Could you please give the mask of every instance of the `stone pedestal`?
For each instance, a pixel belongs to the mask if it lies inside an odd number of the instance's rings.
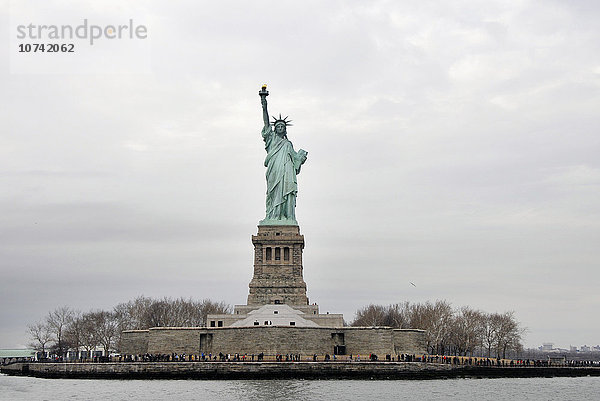
[[[256,236],[252,236],[252,241],[255,249],[254,258],[254,274],[249,286],[248,305],[282,304],[295,305],[308,305],[308,299],[306,295],[306,284],[303,278],[302,253],[304,246],[304,236],[299,234],[299,226],[274,226],[260,225]]]

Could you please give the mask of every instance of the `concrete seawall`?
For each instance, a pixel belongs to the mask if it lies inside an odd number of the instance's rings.
[[[600,376],[600,368],[594,367],[495,367],[461,366],[414,362],[231,362],[122,362],[118,363],[16,363],[0,367],[0,371],[5,374],[49,378],[137,379],[316,379],[410,379],[421,380],[426,379],[528,377],[565,377]]]

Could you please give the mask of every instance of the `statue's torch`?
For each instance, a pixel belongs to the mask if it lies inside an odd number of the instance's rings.
[[[269,95],[269,92],[267,90],[267,85],[265,84],[263,84],[260,91],[259,90],[259,95],[262,99],[263,95],[265,97]]]

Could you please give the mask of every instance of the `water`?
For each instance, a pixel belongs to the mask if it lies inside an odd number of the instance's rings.
[[[466,379],[410,381],[354,380],[238,380],[216,381],[186,380],[97,380],[43,379],[0,375],[0,400],[20,401],[88,400],[144,400],[251,400],[308,400],[323,401],[332,399],[339,400],[446,400],[450,399],[461,400],[600,400],[600,377],[560,378],[482,379]]]

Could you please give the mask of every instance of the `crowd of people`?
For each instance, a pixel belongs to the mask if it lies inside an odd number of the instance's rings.
[[[507,359],[478,357],[456,356],[436,355],[423,355],[422,362],[461,365],[485,366],[508,367],[541,367],[558,366],[581,367],[587,366],[590,367],[600,367],[600,361],[584,360],[583,361],[577,360],[541,359]]]
[[[40,362],[92,362],[96,363],[105,362],[264,362],[357,362],[373,362],[380,361],[379,356],[373,353],[366,355],[332,355],[328,354],[320,355],[314,354],[310,355],[292,354],[266,354],[262,352],[257,354],[243,354],[237,353],[233,354],[220,352],[216,354],[211,353],[189,354],[184,353],[156,354],[149,353],[134,355],[128,355],[114,354],[108,357],[99,356],[69,360],[59,357],[54,357],[39,359]],[[497,367],[593,367],[600,367],[600,361],[587,360],[527,359],[507,359],[465,356],[430,355],[401,354],[397,355],[387,354],[383,360],[385,362],[410,362]],[[16,359],[11,360],[7,358],[2,364],[15,363]]]
[[[304,360],[302,354],[282,354],[266,355],[262,352],[257,354],[226,354],[222,353],[216,354],[209,353],[193,354],[178,354],[174,353],[168,354],[156,354],[120,355],[111,357],[106,361],[115,362],[220,362],[259,362],[263,361],[288,362],[317,362],[321,361],[360,362],[361,358],[361,354],[353,355],[329,355],[331,354],[320,355],[314,354],[310,355],[306,355]],[[421,361],[421,358],[414,355],[402,354],[396,357],[386,356],[386,361],[402,361],[406,362]],[[369,354],[368,357],[363,357],[362,361],[378,361],[379,357],[375,354]]]

